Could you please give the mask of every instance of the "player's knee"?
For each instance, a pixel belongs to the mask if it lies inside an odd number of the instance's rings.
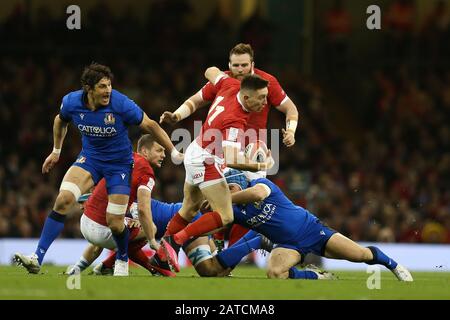
[[[203,261],[203,262],[198,264],[195,268],[196,268],[196,270],[201,277],[216,277],[218,274],[217,270],[214,267],[209,261]]]
[[[266,273],[268,278],[273,279],[279,279],[284,277],[282,276],[286,273],[285,272],[282,268],[274,267],[273,268],[269,268]]]
[[[225,226],[232,223],[233,221],[233,217],[232,213],[231,215],[224,213],[226,214],[221,214],[221,217],[223,226]]]
[[[68,210],[76,203],[74,194],[70,192],[65,190],[61,190],[58,195],[56,199],[54,209],[58,212],[64,212]]]
[[[122,232],[124,228],[123,218],[122,216],[112,215],[107,215],[107,224],[108,226],[111,230],[113,234],[118,234]]]

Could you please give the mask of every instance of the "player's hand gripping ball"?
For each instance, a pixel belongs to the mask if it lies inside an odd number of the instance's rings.
[[[269,150],[267,146],[263,141],[259,140],[255,141],[257,142],[249,143],[246,147],[244,153],[246,157],[254,161],[261,163],[266,162],[267,159],[269,155]]]

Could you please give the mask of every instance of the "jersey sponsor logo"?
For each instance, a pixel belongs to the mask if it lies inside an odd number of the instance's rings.
[[[325,233],[322,229],[320,232],[320,235],[325,235]]]
[[[114,127],[106,127],[92,126],[79,124],[78,127],[81,133],[87,135],[92,136],[105,137],[112,136],[116,135],[117,131]]]
[[[121,174],[122,180],[124,180],[126,176],[127,175],[123,173]]]
[[[76,163],[82,163],[80,164],[85,163],[86,159],[86,157],[82,156],[80,157],[76,160]]]
[[[252,227],[256,227],[270,220],[276,209],[276,205],[268,203],[265,203],[263,207],[260,209],[258,209],[258,214],[246,220],[247,224]]]
[[[84,118],[84,114],[82,113],[80,113],[80,117],[82,121]]]
[[[105,124],[106,125],[110,124],[114,125],[115,123],[115,119],[112,113],[106,113],[105,116],[104,120]]]

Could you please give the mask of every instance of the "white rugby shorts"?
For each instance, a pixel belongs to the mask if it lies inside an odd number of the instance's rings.
[[[85,239],[91,243],[100,247],[112,250],[116,248],[116,244],[112,236],[112,233],[109,227],[100,224],[91,219],[84,214],[80,218],[80,228],[81,232]]]
[[[203,148],[195,140],[187,147],[184,157],[184,164],[186,173],[186,177],[185,181],[191,185],[197,186],[200,188],[204,188],[218,183],[225,180],[223,172],[225,165],[225,160],[215,155],[213,155]]]

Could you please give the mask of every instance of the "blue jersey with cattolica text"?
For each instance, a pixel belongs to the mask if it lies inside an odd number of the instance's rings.
[[[116,90],[112,90],[109,105],[101,107],[94,111],[91,110],[86,107],[86,95],[83,90],[79,90],[70,93],[64,96],[61,106],[60,113],[60,117],[63,121],[68,122],[72,121],[82,135],[82,151],[86,156],[96,160],[111,162],[126,163],[132,163],[132,146],[128,136],[128,127],[131,125],[139,125],[143,119],[143,111],[135,102]]]
[[[318,223],[320,220],[314,215],[305,209],[292,203],[280,189],[277,185],[265,178],[261,178],[250,181],[249,189],[257,184],[263,184],[269,187],[271,192],[267,198],[261,201],[244,205],[233,205],[234,217],[234,222],[256,231],[264,235],[275,243],[285,243],[301,241],[308,237],[308,230],[312,224]]]

